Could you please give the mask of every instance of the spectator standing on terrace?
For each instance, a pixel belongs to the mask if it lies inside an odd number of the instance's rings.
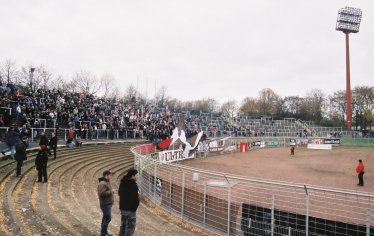
[[[73,142],[74,136],[74,131],[72,127],[71,126],[68,130],[68,136],[67,141],[66,143],[68,147],[72,147],[74,146]]]
[[[26,150],[28,146],[28,137],[23,135],[22,142],[17,143],[15,147],[16,151],[14,157],[17,162],[16,172],[16,176],[19,177],[21,176],[21,169],[24,160],[27,160]]]
[[[43,145],[47,146],[48,144],[48,138],[43,130],[40,135],[39,146]]]
[[[93,128],[90,122],[88,129],[88,136],[89,140],[92,140],[93,132]]]
[[[15,155],[15,146],[17,138],[19,138],[19,135],[14,131],[14,127],[9,127],[7,133],[5,134],[3,142],[8,146],[8,148],[0,151],[3,153],[1,154],[5,155],[5,152],[9,150],[11,153],[11,159],[14,159]]]
[[[76,144],[77,147],[82,147],[82,140],[81,142],[82,138],[82,132],[83,134],[82,129],[82,128],[80,125],[78,129],[76,132],[77,135]]]
[[[72,141],[74,138],[74,131],[72,127],[71,126],[68,130],[68,138]]]
[[[359,183],[356,185],[361,186],[363,187],[364,185],[364,181],[363,176],[365,172],[365,167],[362,160],[360,160],[362,159],[358,160],[358,164],[356,168],[356,172],[358,175]]]
[[[58,142],[57,137],[54,131],[53,133],[52,131],[51,136],[49,143],[49,146],[52,151],[53,149],[54,159],[56,159],[57,144]]]
[[[47,146],[45,145],[41,145],[38,153],[35,160],[35,164],[38,171],[38,181],[36,182],[42,182],[42,179],[44,183],[47,182],[47,165],[48,159],[47,150]]]
[[[39,146],[43,146],[42,145],[46,147],[49,145],[49,141],[47,136],[44,131],[42,131],[40,137]],[[48,149],[46,150],[49,155],[51,155],[50,149],[49,151]]]
[[[139,205],[139,196],[137,183],[136,183],[139,177],[139,172],[135,169],[130,169],[127,173],[121,180],[119,188],[118,193],[120,197],[119,203],[119,207],[121,211],[121,224],[120,229],[119,236],[130,236],[134,235],[136,223],[136,212]]]
[[[110,235],[108,232],[108,227],[112,217],[111,210],[112,210],[112,206],[114,202],[114,191],[111,186],[110,181],[112,179],[113,173],[109,170],[107,170],[103,172],[103,177],[99,178],[99,184],[97,188],[100,205],[100,207],[103,213],[103,215],[101,223],[101,229],[100,236],[106,236]]]
[[[32,132],[28,124],[27,123],[23,125],[21,129],[20,134],[21,137],[25,136],[29,136],[27,137],[31,138]]]

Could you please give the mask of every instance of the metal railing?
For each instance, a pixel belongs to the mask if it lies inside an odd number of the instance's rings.
[[[138,154],[139,147],[135,147],[131,149],[135,156],[135,167],[140,170],[140,179],[139,183],[141,194],[162,209],[185,221],[220,235],[351,235],[372,235],[374,231],[374,219],[372,215],[374,208],[374,195],[345,190],[295,184],[231,175],[194,168],[177,164],[160,164],[155,157],[158,154]]]

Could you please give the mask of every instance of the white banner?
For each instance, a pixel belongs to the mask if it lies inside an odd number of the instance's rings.
[[[194,158],[194,155],[193,155],[190,157],[184,157],[182,148],[177,150],[171,150],[163,151],[158,153],[158,158],[159,162],[164,164],[166,163],[170,163],[182,160]]]
[[[317,149],[330,150],[332,149],[332,145],[330,144],[308,144],[307,148],[310,149]]]

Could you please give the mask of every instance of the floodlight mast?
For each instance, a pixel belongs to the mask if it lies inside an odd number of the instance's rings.
[[[362,16],[362,11],[357,8],[348,7],[344,7],[338,11],[338,16],[336,26],[336,30],[341,31],[345,34],[346,44],[346,105],[347,127],[351,131],[352,123],[352,110],[351,97],[350,74],[350,69],[349,46],[349,33],[358,33]]]

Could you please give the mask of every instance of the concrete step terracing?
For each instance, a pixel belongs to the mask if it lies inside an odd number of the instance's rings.
[[[134,166],[133,154],[128,149],[135,144],[104,144],[94,145],[71,149],[64,148],[58,149],[57,159],[48,161],[48,183],[37,183],[37,172],[34,164],[35,153],[30,154],[22,169],[24,175],[20,178],[15,177],[16,162],[8,160],[0,162],[0,208],[0,235],[99,235],[102,213],[100,209],[97,194],[98,177],[101,177],[104,170],[109,169],[115,172],[111,184],[117,193],[120,180],[129,168]],[[142,203],[139,208],[136,235],[200,235],[181,228],[156,214]],[[110,224],[110,232],[117,235],[120,225],[120,212],[118,208],[118,195],[115,193],[115,202],[112,210],[113,218]]]

